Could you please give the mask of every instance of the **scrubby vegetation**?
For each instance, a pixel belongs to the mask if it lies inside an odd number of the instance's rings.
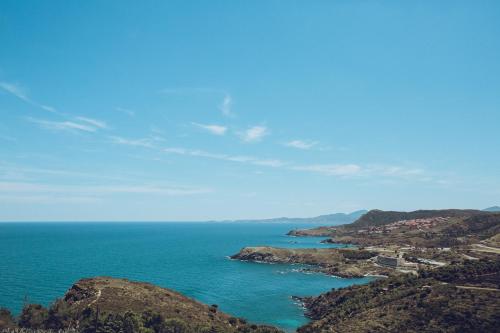
[[[349,225],[354,228],[361,227],[386,225],[387,224],[402,220],[419,219],[438,217],[469,217],[475,215],[488,214],[481,211],[473,210],[445,209],[447,210],[419,210],[411,212],[384,211],[382,210],[372,210],[362,216],[356,221]]]
[[[467,262],[466,264],[440,268],[430,272],[424,272],[418,278],[410,275],[393,277],[373,282],[368,285],[351,287],[329,292],[318,297],[305,299],[308,314],[314,321],[299,329],[299,333],[334,332],[498,332],[500,323],[500,292],[479,287],[469,289],[463,288],[462,283],[480,282],[488,274],[499,272],[499,261],[480,260]]]
[[[459,284],[464,285],[472,285],[486,287],[500,288],[500,260],[489,260],[485,259],[474,261],[469,260],[460,265],[450,265],[434,270],[428,270],[420,271],[419,274],[422,278],[432,278],[442,282]]]
[[[26,304],[18,318],[13,318],[8,310],[0,309],[0,330],[17,328],[44,331],[55,331],[71,329],[83,333],[241,333],[277,333],[282,332],[273,327],[249,324],[243,319],[232,317],[219,311],[217,305],[208,306],[185,297],[173,291],[148,284],[119,279],[105,278],[83,279],[76,283],[65,295],[62,299],[57,300],[48,308],[35,304]]]
[[[253,333],[279,333],[280,331],[273,327],[253,325],[247,325],[245,321],[237,318],[231,317],[229,321],[236,329],[229,329],[223,325],[195,324],[176,318],[166,318],[161,314],[149,310],[139,314],[134,312],[128,311],[122,314],[118,313],[100,313],[97,311],[89,308],[78,321],[78,325],[73,325],[76,321],[67,314],[58,312],[58,316],[66,317],[66,320],[51,320],[48,315],[53,309],[46,309],[37,304],[30,304],[25,306],[21,314],[17,320],[13,318],[9,311],[4,309],[0,310],[0,330],[5,329],[14,329],[16,328],[37,330],[41,332],[46,331],[57,331],[67,329],[73,329],[82,333],[217,333],[230,332]]]
[[[0,308],[0,329],[12,329],[17,327],[17,325],[14,318],[9,310],[4,308]]]

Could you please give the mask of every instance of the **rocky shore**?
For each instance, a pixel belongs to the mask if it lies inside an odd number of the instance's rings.
[[[339,277],[346,278],[357,278],[370,275],[385,276],[396,274],[396,271],[376,265],[371,259],[377,255],[376,252],[354,249],[313,248],[307,249],[273,248],[275,247],[247,247],[231,257],[231,259],[256,262],[269,263],[300,264],[312,266],[306,270],[312,270]]]

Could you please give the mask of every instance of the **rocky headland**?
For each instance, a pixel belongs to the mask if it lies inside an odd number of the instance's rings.
[[[267,247],[246,247],[236,254],[230,257],[232,259],[255,262],[268,263],[299,264],[310,265],[311,267],[305,269],[345,278],[356,278],[371,275],[384,275],[395,274],[394,270],[389,269],[375,264],[372,258],[377,257],[377,252],[354,249],[314,248],[304,249],[281,248]]]
[[[106,333],[111,332],[136,333],[204,333],[217,332],[280,333],[279,329],[267,326],[249,324],[243,319],[233,317],[218,310],[217,305],[206,305],[172,290],[160,287],[147,283],[107,277],[97,277],[88,279],[83,279],[75,283],[61,299],[57,300],[48,308],[35,304],[27,304],[18,318],[13,318],[8,311],[4,309],[0,310],[0,329],[15,328],[33,329],[41,332],[49,330],[71,330],[87,333],[95,332]]]

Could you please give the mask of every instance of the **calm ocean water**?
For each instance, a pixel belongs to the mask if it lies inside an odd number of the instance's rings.
[[[63,294],[79,278],[105,275],[149,282],[173,289],[208,304],[218,304],[220,309],[235,316],[242,317],[254,322],[275,325],[290,331],[307,322],[300,307],[295,304],[290,296],[315,295],[328,290],[357,283],[367,283],[369,279],[341,279],[318,274],[306,274],[299,272],[291,265],[275,265],[230,261],[227,256],[235,253],[245,246],[269,245],[283,247],[322,247],[317,238],[296,238],[284,236],[288,230],[312,225],[247,223],[0,223],[0,306],[7,307],[16,313],[20,311],[25,295],[31,301],[46,305]]]

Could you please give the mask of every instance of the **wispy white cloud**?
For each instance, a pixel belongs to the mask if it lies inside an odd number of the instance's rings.
[[[40,104],[38,106],[43,109],[49,112],[54,113],[59,113],[56,108],[46,105]]]
[[[414,168],[410,167],[410,168],[398,166],[376,165],[368,165],[366,168],[366,172],[372,174],[376,174],[386,176],[406,177],[421,176],[425,174],[425,170],[418,168]]]
[[[130,179],[130,175],[120,177],[115,174],[111,176],[100,173],[87,172],[83,172],[71,170],[27,167],[22,165],[6,163],[0,162],[0,180],[8,181],[17,180],[30,181],[44,177],[44,179],[50,178],[59,179],[69,179],[73,180],[82,178],[86,181],[92,180],[102,182],[103,180],[110,181],[123,181]]]
[[[73,131],[96,132],[98,128],[88,125],[74,122],[70,121],[51,121],[38,119],[27,117],[27,120],[38,125],[42,128],[50,130],[63,131]]]
[[[269,131],[267,127],[263,126],[253,126],[244,131],[241,131],[237,133],[240,137],[242,141],[249,143],[251,143],[260,142],[263,138],[269,134]]]
[[[418,168],[411,168],[400,166],[368,165],[363,166],[356,164],[315,164],[311,165],[295,166],[291,168],[294,170],[305,171],[317,173],[329,176],[349,176],[368,177],[391,178],[401,178],[412,179],[422,181],[430,181],[425,176],[425,170]]]
[[[80,121],[91,125],[98,128],[104,129],[108,127],[107,124],[103,121],[91,118],[79,116],[75,118]]]
[[[201,124],[193,122],[192,124],[197,127],[206,131],[207,131],[212,134],[221,136],[225,134],[227,130],[227,127],[221,125],[209,124]]]
[[[126,114],[130,116],[135,116],[135,111],[125,108],[119,107],[115,107],[115,110]]]
[[[375,177],[389,179],[404,179],[416,181],[427,181],[425,175],[425,170],[421,169],[398,166],[362,165],[352,163],[312,164],[299,165],[293,162],[274,158],[261,158],[253,156],[223,154],[208,152],[203,150],[189,149],[178,147],[169,147],[161,149],[165,153],[204,158],[260,166],[278,168],[285,170],[297,171],[320,174],[326,176],[332,176],[345,178],[349,177],[366,178]]]
[[[362,167],[356,164],[317,164],[315,165],[296,166],[292,167],[293,170],[313,172],[313,173],[317,173],[329,176],[348,176],[359,175],[363,171]]]
[[[233,103],[231,95],[227,94],[225,94],[225,95],[222,102],[219,107],[219,108],[223,114],[224,115],[230,117],[234,116],[234,114],[232,111],[232,105]]]
[[[24,199],[27,200],[38,199],[42,195],[51,197],[74,198],[78,200],[80,198],[94,198],[118,194],[135,194],[148,195],[171,196],[185,196],[209,193],[213,192],[211,188],[192,187],[183,187],[165,186],[144,184],[142,185],[114,185],[116,184],[91,186],[83,185],[67,185],[51,184],[35,182],[0,182],[0,197],[5,199],[20,200]]]
[[[59,131],[84,132],[96,132],[99,130],[107,128],[107,124],[102,121],[86,117],[82,117],[78,116],[69,120],[59,121],[54,121],[34,118],[32,117],[26,117],[25,119],[31,122],[36,124],[42,128],[49,130]]]
[[[285,146],[289,147],[303,150],[307,150],[311,149],[317,145],[319,143],[315,141],[294,140],[291,141],[287,142],[286,141]]]
[[[139,147],[153,148],[154,147],[156,142],[161,141],[160,138],[153,137],[134,139],[130,139],[117,136],[110,136],[111,142],[115,144],[125,145]]]
[[[6,82],[0,82],[0,88],[16,97],[28,102],[31,102],[25,89],[18,85],[18,84]]]
[[[192,150],[183,148],[172,147],[168,148],[165,148],[162,150],[166,153],[192,156],[226,161],[231,162],[244,163],[261,166],[274,167],[276,168],[285,166],[286,163],[278,159],[264,159],[250,156],[236,155],[219,154],[208,152],[201,150]]]
[[[59,113],[54,107],[38,103],[31,99],[28,95],[27,91],[22,87],[19,84],[7,82],[0,82],[0,88],[6,92],[30,104],[43,109],[44,110],[53,113]]]

